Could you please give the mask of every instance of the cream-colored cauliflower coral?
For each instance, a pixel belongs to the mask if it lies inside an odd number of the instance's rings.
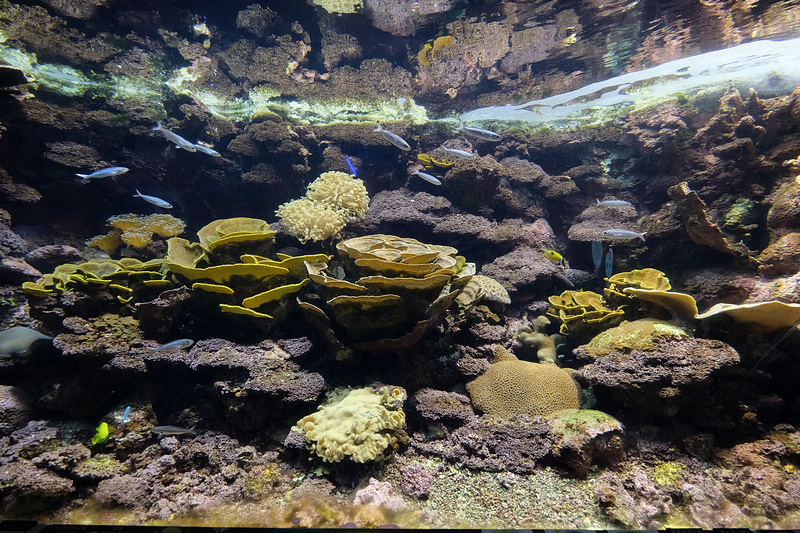
[[[366,189],[362,180],[357,179],[352,175],[342,172],[329,171],[324,173],[308,186],[307,197],[314,201],[323,203],[330,206],[347,210],[348,216],[362,218],[367,214],[369,199]]]
[[[358,464],[377,459],[385,450],[397,442],[405,423],[405,415],[401,408],[405,395],[401,389],[395,388],[390,391],[386,386],[378,391],[368,388],[339,391],[314,413],[299,420],[293,430],[303,433],[313,452],[327,462],[339,462],[347,456]]]
[[[282,219],[284,226],[289,233],[304,243],[310,240],[319,241],[338,235],[346,224],[348,219],[346,211],[304,197],[281,205],[276,212],[277,216]]]
[[[309,240],[320,241],[338,235],[351,218],[363,218],[368,210],[369,198],[363,181],[343,172],[326,172],[309,185],[307,196],[281,205],[275,213],[281,219],[287,231],[304,243]]]

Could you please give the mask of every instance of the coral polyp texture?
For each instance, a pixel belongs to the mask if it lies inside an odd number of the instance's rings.
[[[358,463],[363,463],[381,458],[387,451],[391,451],[403,437],[405,424],[405,414],[402,409],[405,392],[398,388],[384,387],[377,391],[367,388],[338,391],[318,411],[299,420],[292,430],[303,434],[312,452],[326,462],[339,462],[346,458]]]
[[[466,385],[473,403],[485,413],[503,418],[520,414],[548,416],[563,409],[579,409],[578,385],[566,371],[551,363],[534,363],[520,360],[513,354],[500,345],[495,351],[494,360],[486,372]]]
[[[152,240],[155,233],[164,238],[176,236],[183,232],[185,228],[185,223],[172,215],[158,214],[143,216],[130,214],[112,216],[108,220],[108,226],[113,228],[108,234],[94,237],[85,243],[89,246],[95,246],[110,254],[117,250],[123,243],[129,246],[140,248],[147,246]]]
[[[307,196],[284,204],[279,207],[276,214],[282,221],[287,231],[303,243],[310,241],[320,241],[337,236],[350,220],[362,218],[366,215],[369,203],[369,197],[363,182],[352,175],[341,172],[330,171],[324,173],[309,185]]]

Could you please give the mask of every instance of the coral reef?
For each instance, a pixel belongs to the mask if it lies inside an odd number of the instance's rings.
[[[114,526],[516,528],[550,529],[797,528],[800,277],[800,90],[795,69],[798,19],[785,4],[699,2],[690,10],[650,9],[646,3],[582,3],[337,0],[242,5],[232,11],[90,0],[47,0],[0,5],[0,154],[0,258],[0,506],[2,518]],[[178,216],[110,215],[148,207],[130,196],[136,188],[170,199]],[[119,165],[132,169],[126,176],[79,183],[74,174]],[[409,142],[411,152],[399,151],[374,129],[377,122]],[[158,121],[189,144],[167,142],[151,130]],[[609,241],[607,229],[631,229],[645,238]],[[413,173],[424,168],[442,181],[436,187]],[[111,232],[86,241],[107,218]],[[277,211],[279,223],[256,218]]]

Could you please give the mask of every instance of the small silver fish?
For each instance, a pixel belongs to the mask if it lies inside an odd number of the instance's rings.
[[[613,250],[610,246],[605,258],[605,269],[606,277],[611,278],[613,271]]]
[[[415,171],[411,173],[435,185],[440,185],[443,183],[439,179],[432,175],[427,173],[418,171]]]
[[[470,159],[475,159],[475,155],[473,153],[463,150],[457,149],[453,149],[446,147],[442,144],[441,149],[454,156],[459,158]]]
[[[463,131],[467,135],[484,140],[495,142],[499,141],[503,138],[500,135],[492,131],[480,128],[470,127],[465,126],[463,122],[460,122],[459,130]]]
[[[122,417],[122,428],[124,429],[125,426],[127,422],[131,408],[130,406],[127,406],[124,411]]]
[[[597,199],[597,206],[614,207],[621,207],[632,206],[632,203],[622,200],[607,200],[601,201]]]
[[[102,178],[115,176],[123,174],[128,172],[130,168],[124,167],[109,167],[95,171],[90,174],[82,174],[76,173],[76,175],[84,181],[87,181],[93,178]]]
[[[203,144],[202,145],[199,141],[193,145],[196,151],[199,152],[204,153],[213,157],[221,157],[221,154],[212,148]]]
[[[144,195],[138,191],[137,188],[136,193],[133,197],[139,197],[152,204],[158,207],[166,209],[172,209],[173,207],[170,203],[160,198],[153,196],[148,195]]]
[[[196,152],[197,150],[195,145],[179,135],[162,126],[160,120],[159,120],[153,130],[154,131],[158,131],[168,140],[176,144],[176,146],[190,152]]]
[[[195,342],[190,339],[179,339],[174,341],[173,341],[156,348],[147,347],[146,349],[151,352],[159,352],[175,350],[187,348],[191,346]]]
[[[177,426],[171,425],[166,425],[162,426],[155,426],[151,428],[152,432],[160,436],[183,435],[195,436],[196,432],[194,431],[194,427],[189,429],[183,428]]]
[[[379,122],[374,130],[374,131],[382,134],[385,139],[393,145],[405,151],[409,151],[412,149],[407,142],[399,136],[389,131],[385,130],[381,127]]]
[[[638,238],[645,242],[644,235],[648,232],[643,232],[641,233],[633,231],[621,229],[610,229],[601,231],[601,235],[606,238],[612,240],[629,240]]]

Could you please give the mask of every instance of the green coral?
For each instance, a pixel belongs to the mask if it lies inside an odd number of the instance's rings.
[[[548,299],[550,306],[547,311],[547,315],[556,318],[561,322],[560,333],[564,335],[572,335],[580,338],[593,336],[598,332],[617,325],[623,320],[624,311],[609,307],[601,295],[590,291],[582,291],[568,290],[557,296],[550,296]]]
[[[588,355],[592,357],[602,357],[608,355],[614,350],[622,350],[626,351],[639,350],[649,351],[654,349],[654,341],[659,338],[668,337],[675,337],[686,338],[690,335],[683,329],[670,323],[651,318],[645,318],[640,320],[624,322],[616,327],[604,331],[595,336],[589,343],[584,346]]]

